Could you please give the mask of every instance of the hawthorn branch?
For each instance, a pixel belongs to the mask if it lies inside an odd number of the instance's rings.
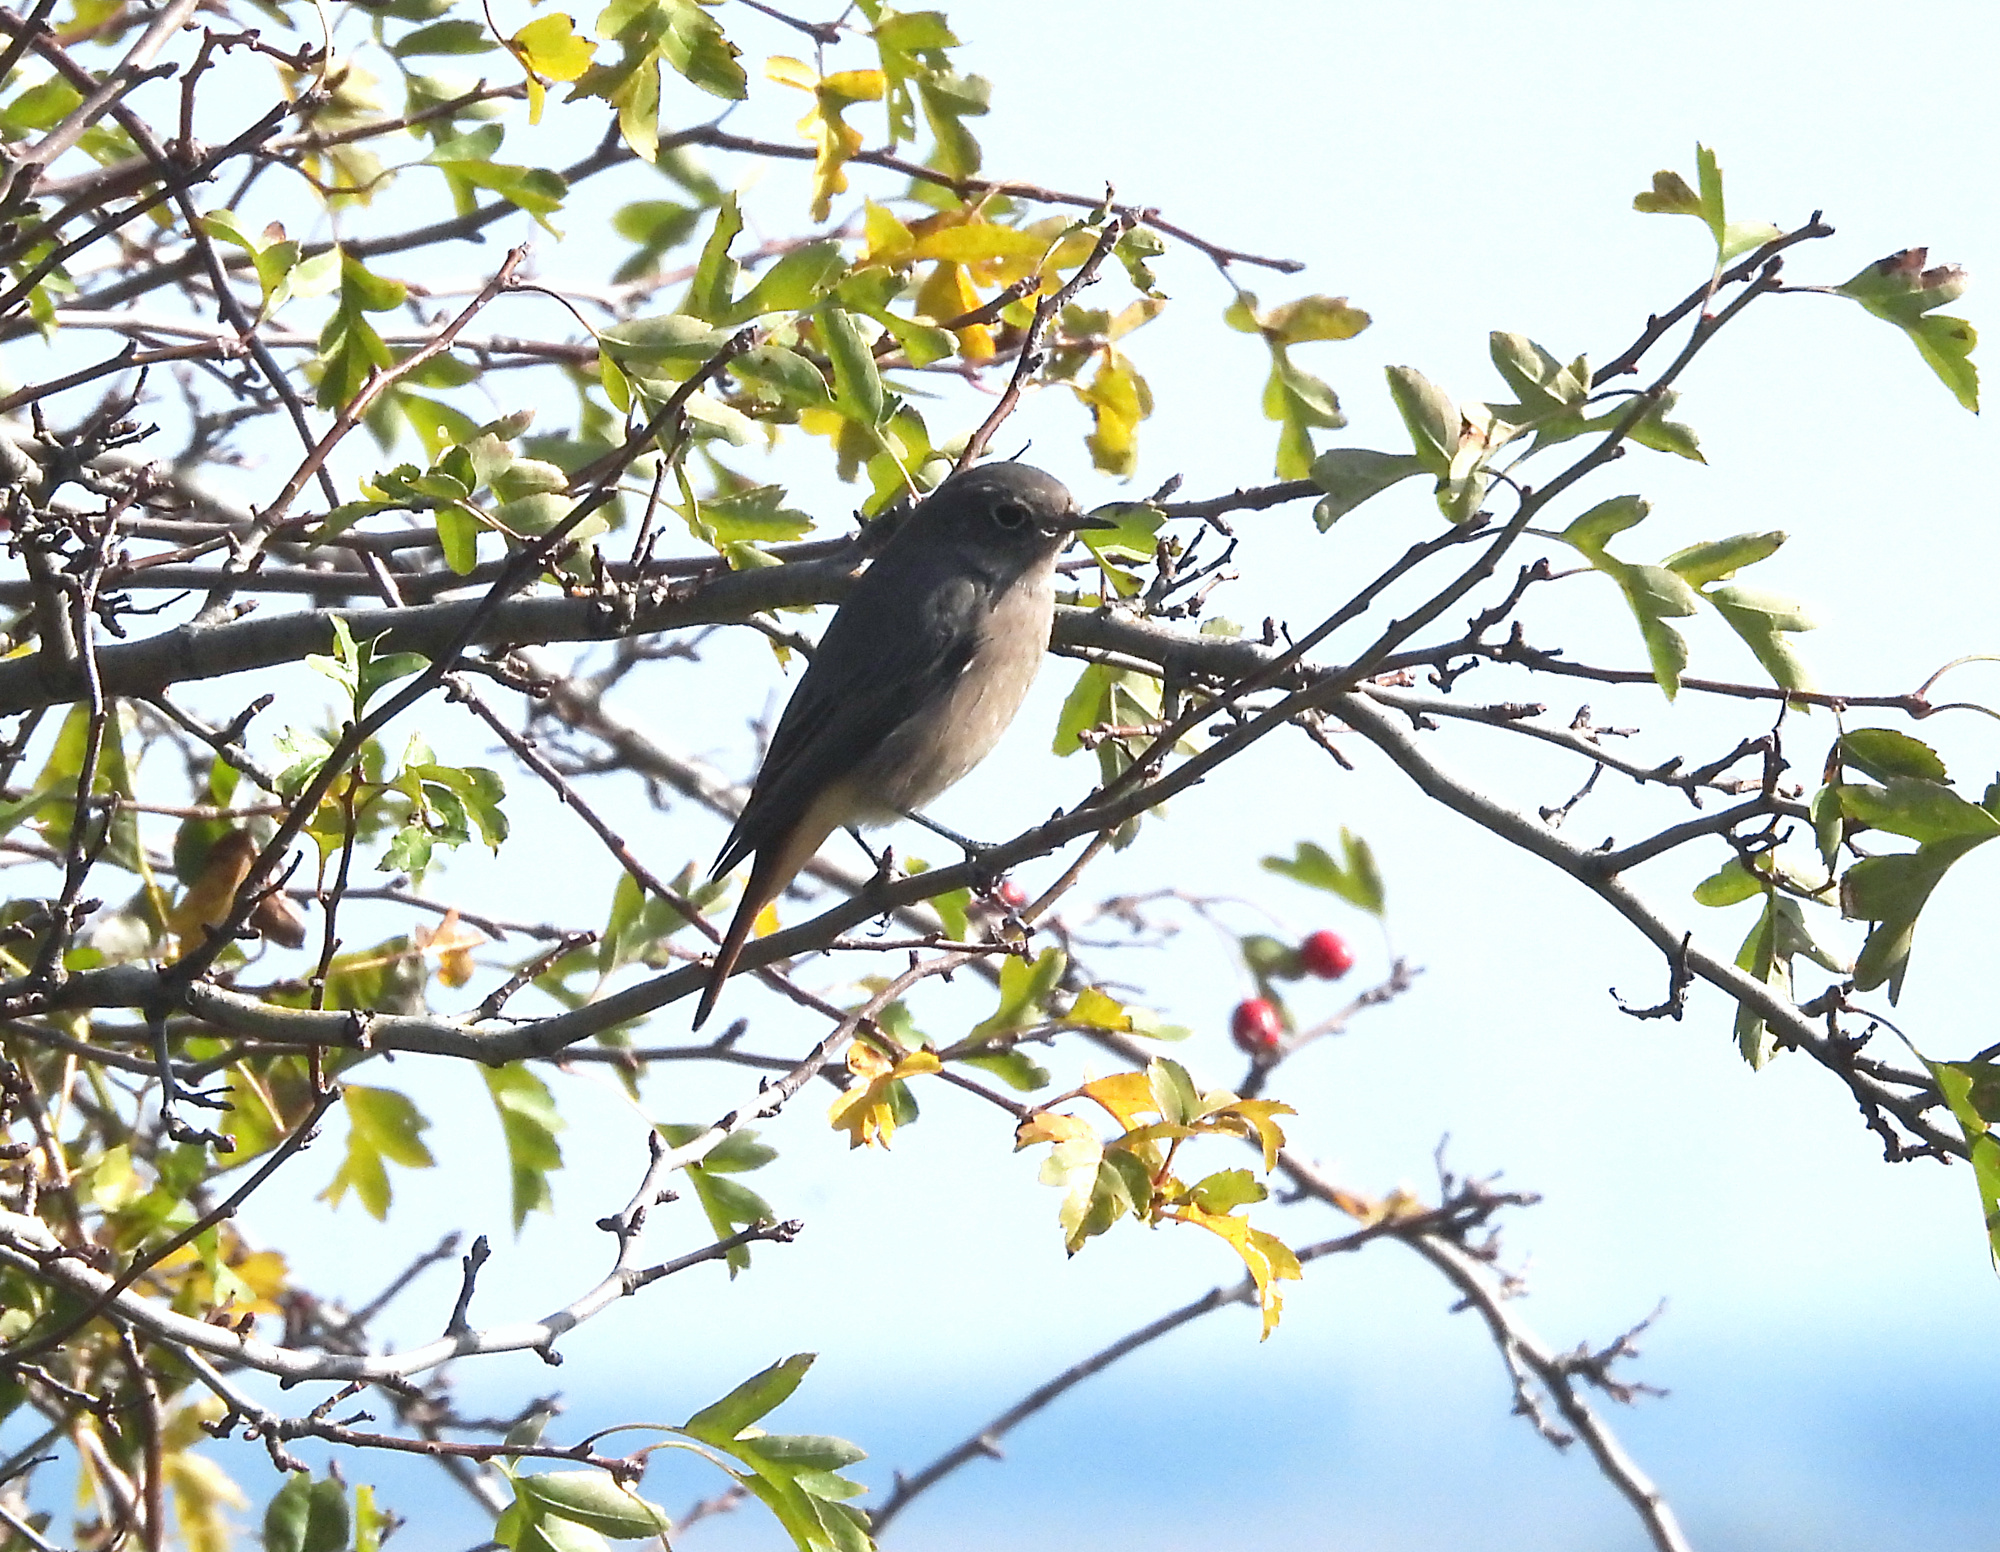
[[[950,190],[963,201],[998,196],[1095,210],[1106,206],[1106,198],[1068,193],[1023,182],[956,177],[887,152],[862,150],[848,159],[850,164],[879,167]],[[1190,245],[1221,266],[1238,262],[1290,274],[1306,268],[1301,261],[1265,257],[1218,245],[1160,217],[1156,209],[1116,206],[1136,224],[1145,225]],[[763,141],[731,134],[711,125],[662,137],[661,146],[703,145],[725,150],[789,160],[814,160],[818,152],[808,146]]]
[[[767,1087],[754,1104],[733,1111],[689,1144],[670,1151],[656,1144],[642,1188],[623,1212],[603,1224],[619,1243],[611,1270],[579,1298],[536,1321],[456,1332],[399,1352],[374,1354],[302,1351],[184,1315],[114,1285],[115,1280],[60,1244],[40,1219],[0,1208],[0,1263],[98,1305],[108,1315],[182,1351],[259,1370],[292,1385],[309,1380],[399,1384],[459,1357],[507,1351],[535,1351],[550,1363],[560,1362],[553,1343],[610,1305],[663,1277],[718,1258],[735,1246],[726,1240],[653,1267],[640,1264],[645,1218],[667,1172],[702,1157],[743,1124],[776,1112],[825,1061],[827,1041],[788,1075]],[[797,1233],[797,1223],[759,1226],[736,1239],[786,1242]]]
[[[1960,1158],[1969,1156],[1963,1137],[1934,1123],[1927,1112],[1944,1101],[1934,1088],[1913,1097],[1897,1093],[1868,1074],[1840,1061],[1832,1039],[1797,1006],[1765,983],[1696,946],[1683,947],[1684,935],[1644,903],[1621,878],[1605,868],[1602,855],[1579,846],[1541,823],[1445,772],[1366,693],[1339,696],[1331,708],[1432,798],[1499,837],[1557,867],[1605,901],[1672,962],[1682,956],[1688,970],[1735,1001],[1751,1008],[1778,1033],[1781,1043],[1802,1049],[1846,1082],[1858,1100],[1888,1112],[1922,1140]]]

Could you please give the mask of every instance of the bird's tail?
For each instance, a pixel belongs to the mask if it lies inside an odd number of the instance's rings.
[[[702,993],[692,1027],[698,1030],[710,1015],[763,910],[783,892],[805,861],[810,859],[828,832],[825,826],[811,824],[799,826],[780,844],[767,846],[756,853],[744,891],[729,926],[715,954],[711,976]]]
[[[731,975],[759,915],[782,888],[782,882],[775,884],[761,877],[765,870],[760,866],[753,866],[752,874],[725,935],[716,952],[710,977],[702,992],[692,1027],[698,1030],[710,1016],[727,980]]]
[[[855,807],[850,784],[842,780],[825,789],[780,839],[766,841],[756,851],[744,892],[728,929],[716,953],[710,977],[699,1002],[692,1027],[699,1029],[710,1015],[763,909],[779,896],[804,865],[809,862],[836,825],[847,823]]]

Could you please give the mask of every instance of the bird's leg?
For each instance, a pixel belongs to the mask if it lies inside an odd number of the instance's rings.
[[[863,837],[858,827],[850,825],[845,828],[846,832],[853,841],[865,854],[874,868],[878,879],[886,876],[893,852],[891,848],[886,848],[879,854]]]
[[[974,871],[972,890],[980,896],[991,898],[1001,876],[988,863],[988,855],[996,849],[996,845],[972,840],[918,812],[905,810],[904,816],[959,847],[964,855],[964,860]]]
[[[855,843],[869,859],[874,868],[873,875],[861,891],[861,898],[877,896],[892,879],[896,868],[896,859],[893,847],[885,846],[879,853],[864,840],[857,827],[849,826],[845,829]]]

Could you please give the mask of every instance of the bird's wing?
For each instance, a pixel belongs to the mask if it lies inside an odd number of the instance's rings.
[[[824,789],[852,774],[901,724],[948,692],[970,661],[977,647],[981,586],[969,578],[956,577],[927,589],[912,585],[915,579],[877,562],[836,615],[783,714],[743,812],[718,857],[711,876],[720,877],[747,856],[789,832]]]

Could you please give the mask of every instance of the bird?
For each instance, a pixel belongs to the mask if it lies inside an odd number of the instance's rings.
[[[973,465],[952,474],[916,505],[833,617],[778,723],[745,805],[709,874],[713,881],[753,857],[748,883],[717,953],[693,1021],[697,1029],[708,1019],[758,917],[837,828],[886,824],[919,810],[971,771],[991,751],[1020,708],[1050,641],[1056,557],[1078,531],[1116,526],[1080,510],[1070,492],[1051,474],[1015,461]]]

